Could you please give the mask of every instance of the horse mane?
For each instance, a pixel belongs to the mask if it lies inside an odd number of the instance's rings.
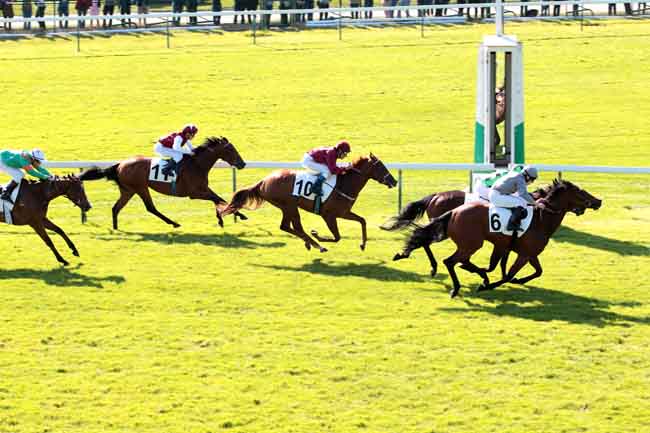
[[[195,148],[195,155],[198,155],[205,151],[218,145],[222,145],[229,142],[225,137],[210,136],[200,145]]]
[[[363,163],[367,163],[371,159],[370,156],[359,156],[355,158],[354,158],[350,164],[353,167],[358,168],[358,164],[359,165]]]
[[[556,178],[551,185],[547,193],[546,199],[551,200],[560,194],[572,188],[577,188],[575,185],[568,181]]]

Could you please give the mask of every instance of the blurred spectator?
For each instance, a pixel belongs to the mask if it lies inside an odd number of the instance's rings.
[[[410,0],[399,0],[398,4],[400,5],[398,6],[410,6]],[[408,9],[405,9],[404,12],[404,16],[408,18],[409,16],[410,18],[410,13]],[[397,12],[397,17],[400,18],[401,18],[402,12],[403,11],[399,10]]]
[[[305,0],[305,8],[310,10],[314,9],[315,3],[314,5],[314,0]],[[313,12],[309,12],[308,14],[307,12],[307,19],[308,21],[312,21],[313,19]]]
[[[363,6],[366,7],[373,7],[374,5],[374,0],[364,0],[363,2]],[[373,12],[371,11],[366,10],[365,12],[364,10],[364,18],[368,19],[372,19],[373,17]]]
[[[244,3],[244,9],[250,11],[256,11],[258,8],[259,1],[257,0],[245,0]],[[247,16],[248,20],[248,23],[251,24],[253,16],[254,15],[248,14]]]
[[[464,13],[464,7],[463,9],[462,7],[458,9],[458,16],[460,16],[462,17]],[[467,3],[466,2],[466,0],[457,0],[457,4],[459,5]]]
[[[392,18],[393,16],[393,11],[391,10],[384,10],[385,19],[386,18]],[[383,2],[382,6],[385,7],[390,7],[391,3],[391,0],[383,0]],[[422,0],[418,0],[418,2],[420,1]]]
[[[2,9],[3,17],[7,19],[11,19],[14,18],[14,14],[13,5],[9,0],[0,0],[0,8]],[[7,31],[12,29],[12,22],[8,21],[4,23],[4,27]]]
[[[144,15],[149,13],[149,0],[137,0],[136,2],[138,15]],[[138,25],[146,27],[147,25],[146,18],[138,18]]]
[[[120,12],[121,15],[130,15],[131,13],[131,0],[119,0]],[[126,19],[122,18],[121,23],[122,27],[126,27],[128,24],[129,28],[132,24],[131,18]]]
[[[187,12],[194,13],[196,13],[198,9],[198,0],[187,0]],[[189,25],[193,26],[197,25],[197,17],[195,16],[191,16],[187,19],[189,20]]]
[[[215,12],[220,12],[222,11],[222,7],[221,0],[212,0],[212,11]],[[213,23],[216,25],[220,25],[221,16],[214,16],[213,19]],[[272,5],[272,0],[271,1],[271,7]]]
[[[100,24],[98,17],[99,16],[100,4],[100,0],[91,0],[91,5],[89,11],[89,15],[91,16],[90,25],[91,28],[95,28],[93,27],[99,28]]]
[[[184,8],[184,0],[172,0],[172,9],[174,13],[182,13]],[[173,20],[174,25],[178,26],[179,25],[180,25],[181,18],[176,16]]]
[[[435,9],[435,16],[441,16],[446,15],[447,11],[446,9],[442,9],[438,8],[439,9]],[[439,5],[447,5],[449,4],[449,0],[434,0],[434,4]]]
[[[32,0],[23,0],[22,3],[22,16],[25,18],[32,18],[33,13],[32,4]],[[31,21],[27,22],[24,22],[24,29],[26,30],[30,30],[31,28]]]
[[[320,10],[319,11],[319,20],[327,20],[328,18],[328,12],[325,10],[329,9],[330,5],[330,0],[317,0],[317,5]]]
[[[239,12],[239,11],[243,12],[244,10],[244,4],[245,0],[234,0],[233,10],[237,12]],[[237,25],[239,14],[236,13],[233,18],[233,23]],[[242,13],[241,18],[241,22],[242,24],[246,23],[244,18],[246,16]]]
[[[361,6],[360,0],[350,0],[350,7],[353,8],[360,8],[360,4]],[[351,18],[354,19],[358,19],[360,18],[360,14],[359,11],[354,11],[354,9],[351,13]]]
[[[59,0],[59,3],[57,9],[57,13],[60,18],[67,17],[69,16],[69,0]],[[61,19],[59,22],[59,27],[62,28],[68,28],[68,21],[66,18],[65,20]]]
[[[291,4],[290,0],[280,0],[280,10],[285,10],[290,9]],[[281,18],[280,25],[283,26],[288,26],[288,14],[284,13],[282,15],[281,13]]]
[[[107,15],[111,16],[114,14],[115,6],[115,0],[105,0],[102,12],[105,17]],[[112,27],[112,19],[108,20],[104,19],[102,24],[103,28],[108,28]]]
[[[36,14],[35,12],[35,17],[40,17],[40,18],[44,17],[46,8],[46,4],[45,0],[36,0],[35,2],[37,7]],[[40,20],[38,21],[39,25],[39,29],[43,32],[46,28],[46,25],[44,20]]]
[[[271,17],[271,15],[266,14],[262,16],[262,26],[267,29],[270,27]],[[272,10],[273,8],[273,0],[263,0],[262,6],[263,10]]]
[[[75,8],[78,16],[86,16],[91,4],[89,0],[76,0]],[[83,20],[79,20],[77,25],[81,28],[85,28],[85,21]]]

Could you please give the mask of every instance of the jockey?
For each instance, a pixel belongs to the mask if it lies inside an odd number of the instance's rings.
[[[302,161],[302,166],[313,172],[317,173],[317,178],[312,191],[318,196],[322,196],[322,185],[326,178],[333,174],[341,174],[345,172],[346,168],[337,166],[336,161],[339,159],[345,158],[351,149],[348,141],[341,141],[333,147],[325,147],[315,148],[304,154]]]
[[[526,207],[528,204],[535,205],[535,201],[531,195],[527,192],[527,185],[532,183],[537,179],[538,175],[537,169],[531,166],[525,166],[521,172],[512,171],[497,180],[492,187],[489,194],[490,202],[499,207],[509,208],[513,211],[507,226],[507,231],[514,231],[518,229],[521,222],[527,215]]]
[[[190,140],[196,136],[198,129],[194,124],[186,124],[180,132],[174,132],[166,136],[161,137],[156,143],[154,147],[155,152],[164,157],[171,158],[162,170],[162,174],[169,175],[173,170],[177,175],[179,164],[185,154],[189,155],[193,155],[194,149]]]
[[[45,168],[41,167],[41,163],[45,160],[45,154],[39,149],[34,149],[30,151],[25,150],[21,151],[12,151],[8,150],[0,151],[0,171],[4,172],[10,175],[12,179],[5,189],[0,199],[13,203],[10,197],[15,187],[19,185],[24,177],[23,170],[32,176],[44,180],[49,179],[53,177]]]
[[[523,165],[517,165],[508,171],[497,172],[486,177],[482,179],[478,182],[477,188],[477,192],[480,198],[487,201],[490,201],[489,194],[491,189],[497,181],[497,180],[511,172],[516,172],[518,173],[522,171],[524,167]]]

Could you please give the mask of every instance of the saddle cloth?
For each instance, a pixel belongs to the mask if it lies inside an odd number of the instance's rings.
[[[315,200],[316,196],[313,192],[313,186],[318,176],[309,171],[297,171],[295,174],[295,178],[292,195],[296,197],[302,197],[308,200]],[[330,195],[336,184],[337,179],[337,175],[330,175],[324,182],[322,186],[322,193],[321,202],[324,203]]]
[[[4,221],[8,224],[13,224],[13,219],[11,213],[15,205],[11,203],[4,200],[0,200],[0,216],[2,216]],[[22,181],[13,191],[11,195],[11,198],[14,203],[16,202],[19,191],[22,185]],[[7,185],[3,185],[0,191],[4,191]]]
[[[160,158],[152,158],[150,167],[149,176],[149,181],[154,181],[167,183],[171,183],[177,181],[175,173],[168,175],[163,174],[162,171],[168,161]]]
[[[508,236],[512,236],[513,232],[507,230],[507,225],[512,213],[510,209],[506,208],[497,207],[490,203],[489,210],[489,215],[488,224],[491,233],[501,233]],[[527,212],[527,216],[521,221],[518,236],[521,237],[527,231],[531,224],[533,216],[533,208],[529,206],[526,208]]]

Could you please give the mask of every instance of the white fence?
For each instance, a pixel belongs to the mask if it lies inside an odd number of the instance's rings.
[[[388,170],[398,170],[398,213],[401,209],[403,198],[403,170],[424,170],[469,171],[468,184],[472,184],[472,172],[495,170],[494,164],[452,163],[396,163],[385,163]],[[650,174],[650,167],[631,167],[597,166],[552,165],[540,164],[534,164],[538,171],[557,172],[559,177],[565,172],[623,174]],[[107,168],[120,162],[118,161],[49,161],[43,164],[46,168],[58,168],[81,169],[93,167]],[[293,168],[303,168],[299,162],[247,161],[246,168],[266,168],[270,169]],[[233,193],[237,190],[236,169],[225,162],[219,161],[212,167],[217,169],[231,168]],[[85,216],[82,211],[82,222],[85,222]]]

